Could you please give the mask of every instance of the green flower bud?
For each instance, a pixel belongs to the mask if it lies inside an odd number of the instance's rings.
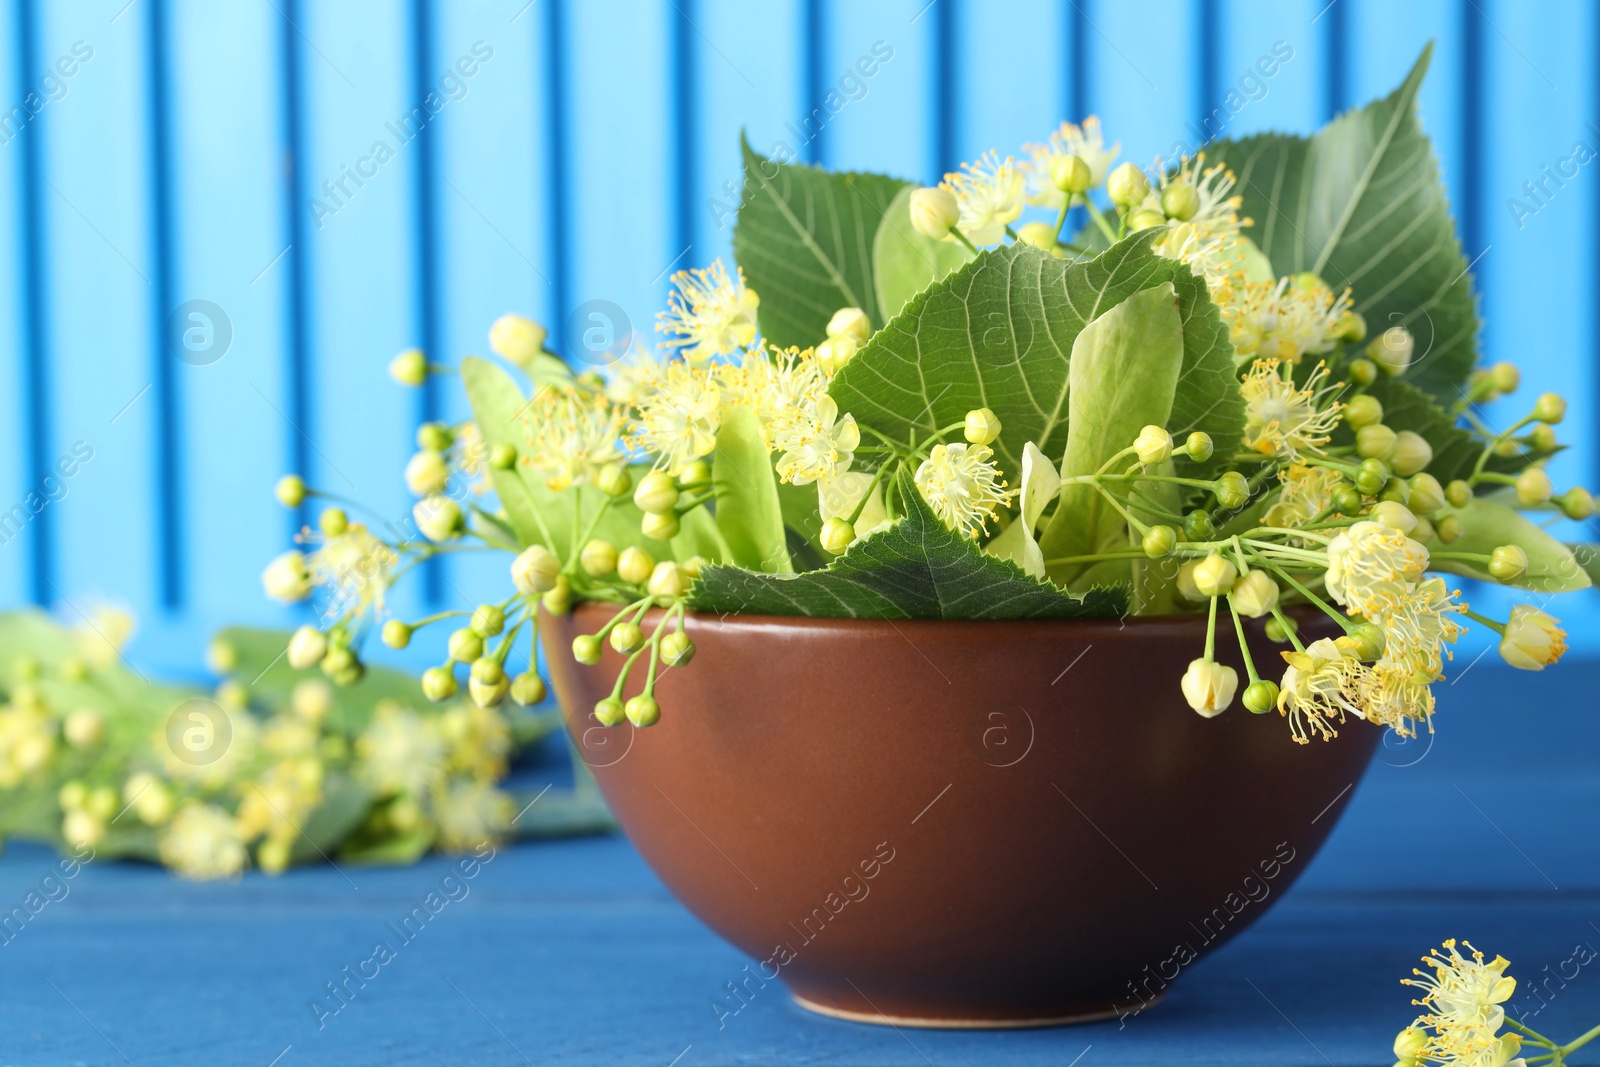
[[[1356,446],[1357,454],[1364,458],[1387,460],[1393,455],[1397,445],[1398,435],[1389,426],[1379,423],[1361,427],[1356,433]]]
[[[1377,378],[1377,366],[1370,360],[1363,358],[1357,358],[1350,362],[1347,369],[1351,382],[1358,386],[1370,386]]]
[[[438,666],[425,670],[421,679],[421,687],[424,695],[429,701],[440,702],[450,699],[458,692],[458,683],[452,670],[446,666]]]
[[[547,331],[540,325],[521,315],[507,314],[496,320],[490,327],[488,338],[491,350],[520,367],[527,368],[542,351],[547,337]]]
[[[1374,662],[1383,655],[1386,647],[1386,637],[1381,627],[1371,623],[1361,623],[1352,628],[1348,636],[1354,639],[1356,643],[1355,651],[1361,660],[1368,662]]]
[[[507,677],[499,660],[491,656],[483,656],[472,662],[470,669],[470,676],[472,680],[488,686],[496,686]]]
[[[475,661],[483,654],[484,644],[481,635],[469,627],[464,627],[452,632],[447,643],[447,652],[452,661],[465,663]]]
[[[1492,577],[1501,582],[1512,582],[1527,572],[1529,562],[1526,552],[1519,546],[1512,544],[1497,546],[1492,551],[1487,569]]]
[[[1374,521],[1409,535],[1417,524],[1417,517],[1403,504],[1390,500],[1383,500],[1376,504],[1372,510],[1370,518]]]
[[[1435,532],[1438,540],[1447,545],[1452,543],[1459,539],[1463,532],[1463,525],[1459,515],[1451,514],[1445,516],[1435,524]]]
[[[386,621],[381,631],[381,640],[388,647],[395,649],[404,649],[409,645],[413,632],[413,627],[400,619],[391,619]]]
[[[1345,407],[1344,416],[1346,422],[1354,429],[1359,430],[1365,427],[1381,423],[1384,411],[1381,403],[1377,398],[1367,394],[1361,394],[1352,398]]]
[[[1429,519],[1423,516],[1418,516],[1417,525],[1410,535],[1413,540],[1425,545],[1430,544],[1436,537],[1436,531]]]
[[[598,489],[614,499],[626,496],[632,488],[632,478],[626,468],[618,464],[604,466],[596,476],[595,483]]]
[[[80,780],[72,780],[63,784],[58,791],[57,798],[59,806],[65,811],[79,810],[83,808],[88,798],[88,786]]]
[[[610,542],[596,539],[588,542],[580,552],[580,565],[590,577],[601,578],[613,573],[616,569],[618,560],[618,551]]]
[[[471,628],[485,638],[496,636],[504,630],[505,613],[499,606],[491,604],[484,604],[477,607],[470,618],[470,624]]]
[[[1361,492],[1352,485],[1348,484],[1341,484],[1331,493],[1331,503],[1339,513],[1348,517],[1353,517],[1362,513],[1365,505]]]
[[[834,375],[853,358],[859,348],[859,343],[851,335],[824,340],[814,349],[817,362],[828,375]]]
[[[420,387],[427,379],[429,370],[425,354],[419,349],[413,348],[402,351],[391,360],[388,367],[388,372],[393,380],[402,385],[410,387]]]
[[[1367,346],[1366,353],[1381,369],[1394,376],[1403,375],[1408,368],[1414,355],[1414,340],[1410,332],[1403,326],[1394,326],[1387,329]]]
[[[1220,506],[1230,510],[1243,507],[1249,501],[1250,491],[1248,483],[1244,475],[1236,471],[1227,471],[1215,481],[1214,493]]]
[[[1057,190],[1070,195],[1082,194],[1090,188],[1092,181],[1092,171],[1088,164],[1078,156],[1061,154],[1053,156],[1048,164],[1048,173],[1051,183]]]
[[[416,435],[417,448],[445,452],[449,450],[455,439],[455,432],[448,426],[439,422],[426,422],[419,426]]]
[[[1553,393],[1544,393],[1537,400],[1532,412],[1533,418],[1547,424],[1558,424],[1563,420],[1566,410],[1566,401],[1560,395]]]
[[[634,585],[642,585],[649,580],[655,566],[655,561],[646,551],[634,546],[630,546],[622,551],[618,559],[617,568],[618,575],[624,582]]]
[[[1242,615],[1252,618],[1258,618],[1269,614],[1278,603],[1281,591],[1277,583],[1261,569],[1254,569],[1246,572],[1235,582],[1229,594],[1231,604]]]
[[[1467,481],[1460,479],[1455,479],[1450,482],[1445,491],[1446,499],[1451,506],[1458,508],[1463,508],[1471,501],[1474,495],[1473,489]]]
[[[819,536],[822,547],[833,555],[843,554],[855,540],[856,534],[855,528],[848,520],[837,516],[828,520],[824,523]]]
[[[708,485],[712,482],[712,469],[710,464],[704,460],[695,460],[686,466],[678,476],[677,483],[681,488],[687,488]]]
[[[1555,432],[1550,425],[1543,423],[1537,423],[1528,431],[1528,444],[1531,449],[1537,452],[1546,453],[1554,451],[1558,443]]]
[[[675,631],[664,636],[660,645],[661,658],[669,667],[684,667],[692,660],[697,648],[687,634],[681,631]]]
[[[1209,597],[1222,595],[1230,591],[1237,580],[1238,572],[1234,564],[1218,554],[1213,553],[1197,563],[1193,576],[1195,586],[1202,596]]]
[[[1190,458],[1197,462],[1204,462],[1212,456],[1214,447],[1211,437],[1207,433],[1200,431],[1193,431],[1186,439],[1185,448]]]
[[[1424,472],[1414,475],[1409,481],[1410,495],[1408,506],[1416,513],[1423,516],[1431,515],[1442,509],[1446,502],[1445,491],[1436,478]]]
[[[1432,461],[1433,453],[1431,445],[1422,437],[1412,431],[1406,430],[1393,435],[1394,442],[1392,447],[1390,460],[1394,473],[1403,477],[1412,475],[1424,469]],[[1377,429],[1387,430],[1387,427],[1369,427],[1362,432],[1371,432]],[[1358,433],[1358,453],[1360,450],[1360,437]],[[1378,454],[1378,458],[1385,458],[1382,454]]]
[[[641,533],[648,538],[661,541],[667,541],[676,536],[681,527],[680,521],[674,513],[646,513],[641,520]]]
[[[1212,539],[1215,533],[1215,526],[1209,511],[1198,509],[1189,513],[1184,517],[1183,526],[1183,539],[1190,542],[1207,541]]]
[[[413,517],[418,529],[426,538],[436,543],[443,543],[461,536],[465,529],[465,518],[460,506],[455,500],[437,494],[422,498],[413,508]]]
[[[945,239],[959,220],[959,204],[953,193],[941,186],[915,189],[910,196],[909,214],[913,229],[924,236],[936,240]]]
[[[1354,480],[1356,486],[1365,496],[1376,496],[1383,488],[1391,476],[1392,472],[1388,465],[1380,459],[1371,457],[1365,459],[1358,465],[1357,474]]]
[[[542,545],[532,545],[522,550],[513,560],[510,566],[510,575],[515,587],[521,595],[530,596],[546,592],[554,587],[562,569],[561,561],[556,555]]]
[[[1173,451],[1173,441],[1170,433],[1161,426],[1151,424],[1143,427],[1132,446],[1141,463],[1149,465],[1161,464],[1171,458]]]
[[[1276,643],[1287,643],[1290,639],[1290,635],[1298,631],[1298,625],[1293,619],[1286,616],[1280,619],[1276,616],[1265,623],[1264,632],[1267,637]]]
[[[679,597],[688,589],[688,580],[674,561],[662,561],[654,567],[647,583],[647,591],[658,597]]]
[[[700,578],[703,568],[709,563],[701,556],[695,555],[679,562],[679,568],[687,579],[692,580]]]
[[[1106,186],[1107,193],[1112,202],[1121,207],[1131,209],[1143,202],[1150,192],[1150,181],[1141,169],[1130,162],[1124,162],[1108,176]]]
[[[1570,519],[1580,521],[1587,519],[1593,515],[1595,510],[1594,498],[1589,491],[1581,487],[1573,487],[1557,499],[1557,503],[1564,515]]]
[[[968,411],[964,421],[964,436],[968,442],[978,445],[989,445],[999,437],[1002,428],[1000,420],[991,409],[985,407]]]
[[[1162,190],[1160,198],[1161,208],[1166,217],[1180,222],[1187,221],[1194,217],[1200,205],[1200,197],[1195,187],[1189,182],[1175,182]]]
[[[1516,497],[1519,503],[1528,507],[1541,505],[1549,501],[1554,491],[1550,478],[1540,467],[1530,467],[1522,472],[1517,478],[1515,484]]]
[[[1340,341],[1353,344],[1359,344],[1367,338],[1367,324],[1365,318],[1357,311],[1350,309],[1343,313],[1334,325],[1334,335]]]
[[[104,737],[104,718],[99,712],[88,708],[83,708],[71,712],[63,722],[62,727],[64,737],[73,748],[84,749],[97,745]]]
[[[1398,504],[1409,506],[1410,496],[1410,486],[1405,480],[1397,477],[1390,477],[1385,483],[1378,496],[1379,501],[1391,501]]]
[[[342,508],[330,507],[322,511],[319,517],[319,529],[326,537],[333,538],[343,535],[348,529],[349,524],[347,514]]]
[[[627,719],[636,727],[647,727],[655,724],[660,718],[659,704],[650,696],[641,694],[628,700],[624,708]]]
[[[1168,219],[1159,210],[1147,209],[1139,209],[1132,212],[1128,217],[1128,227],[1131,232],[1136,232],[1165,225]]]
[[[564,574],[557,578],[555,585],[541,596],[541,604],[547,612],[554,616],[563,616],[569,613],[572,607],[572,594],[570,581]]]
[[[610,632],[609,641],[612,647],[617,651],[625,655],[630,655],[644,645],[644,636],[641,628],[635,623],[624,621],[614,626]]]
[[[1177,531],[1169,525],[1153,525],[1147,529],[1141,540],[1141,547],[1148,558],[1155,559],[1165,557],[1173,551],[1178,539]]]
[[[443,492],[448,483],[450,472],[449,465],[443,453],[434,450],[424,449],[414,454],[407,463],[404,472],[404,481],[409,491],[414,495],[420,497]]]
[[[679,500],[680,492],[672,477],[664,471],[654,470],[644,476],[635,490],[633,496],[634,503],[645,513],[664,514],[672,512]]]
[[[623,704],[618,699],[608,697],[596,703],[593,713],[597,721],[603,726],[609,727],[614,726],[622,722],[625,716]]]
[[[592,666],[597,664],[601,661],[602,649],[600,638],[594,635],[580,635],[573,640],[572,647],[573,658],[579,663]]]
[[[497,682],[491,683],[482,682],[476,676],[469,679],[468,689],[469,695],[474,704],[483,709],[493,709],[503,703],[509,691],[509,682],[502,673]]]
[[[509,692],[511,699],[520,706],[527,707],[542,703],[548,697],[545,683],[536,673],[524,672],[512,679]]]
[[[293,508],[299,506],[306,496],[306,487],[303,480],[299,475],[284,475],[275,485],[275,494],[280,503],[286,507]]]
[[[1279,698],[1279,687],[1272,681],[1261,679],[1247,686],[1242,696],[1242,705],[1253,714],[1264,714],[1274,709]]]
[[[855,307],[844,307],[835,312],[828,322],[825,333],[828,338],[849,337],[859,342],[865,342],[872,332],[870,321],[862,309]]]
[[[290,667],[297,670],[304,670],[316,667],[325,658],[329,645],[325,634],[315,626],[310,624],[303,624],[294,631],[288,643],[286,654],[286,659]]]
[[[1502,361],[1489,368],[1489,380],[1494,390],[1500,394],[1509,394],[1516,391],[1520,384],[1520,370],[1514,363]]]
[[[492,446],[489,451],[489,464],[492,469],[505,471],[513,469],[517,463],[518,455],[516,447],[509,443],[502,442]]]
[[[320,664],[323,673],[338,685],[348,685],[359,679],[365,669],[354,651],[345,646],[332,645]]]
[[[1039,249],[1046,252],[1054,252],[1056,248],[1056,233],[1053,225],[1040,221],[1024,224],[1017,232],[1017,237],[1019,242]]]

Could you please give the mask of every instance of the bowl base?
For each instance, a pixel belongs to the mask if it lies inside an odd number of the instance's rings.
[[[958,1015],[940,1016],[892,1015],[877,1011],[860,1011],[823,1004],[791,991],[791,998],[801,1007],[816,1014],[848,1021],[883,1026],[929,1029],[986,1030],[1038,1028],[1083,1024],[1117,1018],[1125,1013],[1124,1009],[1104,1005],[1088,1006],[1058,1015],[1010,1018],[1001,1016],[962,1017]],[[1147,1008],[1164,998],[1164,993],[1143,1003]]]

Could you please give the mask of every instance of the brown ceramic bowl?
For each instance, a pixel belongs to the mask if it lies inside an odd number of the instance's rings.
[[[1296,746],[1279,714],[1253,716],[1237,705],[1210,721],[1188,709],[1178,679],[1203,646],[1205,619],[1196,616],[1084,621],[946,622],[690,616],[686,628],[699,649],[693,663],[658,680],[661,721],[649,729],[599,727],[589,709],[610,691],[622,658],[609,649],[595,668],[552,654],[549,665],[570,732],[626,833],[656,873],[693,913],[755,960],[727,986],[706,990],[732,1013],[761,986],[779,978],[802,1006],[862,1021],[941,1028],[1045,1025],[1132,1014],[1153,1003],[1192,960],[1247,927],[1300,876],[1339,817],[1380,738],[1380,729],[1354,720],[1331,742]],[[556,650],[603,625],[610,609],[591,603],[569,617],[543,619]],[[1265,674],[1278,674],[1281,650],[1251,626],[1252,655]],[[1302,616],[1308,640],[1333,624]],[[1239,667],[1236,643],[1226,640],[1218,657]],[[638,692],[645,672],[637,669],[626,692]]]

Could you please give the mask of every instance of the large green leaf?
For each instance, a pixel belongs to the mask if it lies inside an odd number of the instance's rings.
[[[734,254],[749,286],[760,295],[759,319],[763,336],[779,346],[812,346],[824,339],[828,320],[841,307],[862,308],[876,329],[884,320],[877,301],[872,258],[875,235],[892,200],[907,183],[887,176],[859,173],[833,173],[796,163],[780,163],[757,154],[744,139],[745,191],[733,236]]]
[[[897,523],[856,543],[826,569],[782,577],[728,566],[707,567],[689,592],[689,607],[703,612],[895,619],[964,619],[1063,618],[1118,615],[1125,611],[1126,599],[1119,590],[1096,590],[1080,599],[1029,575],[1014,563],[983,553],[976,543],[945,526],[925,505],[908,475],[901,474],[897,488],[906,515]]]
[[[1447,545],[1435,541],[1430,547],[1430,569],[1494,582],[1484,565],[1474,561],[1441,558],[1453,553],[1487,555],[1500,545],[1515,545],[1523,549],[1528,558],[1528,569],[1519,579],[1506,584],[1540,593],[1568,592],[1590,587],[1590,577],[1572,549],[1547,533],[1510,506],[1484,497],[1475,497],[1462,509],[1447,507],[1444,511],[1460,517],[1463,533],[1457,540]]]
[[[1069,362],[1076,338],[1089,323],[1135,293],[1170,281],[1175,289],[1183,334],[1183,362],[1168,428],[1177,436],[1198,429],[1212,434],[1218,459],[1232,454],[1241,436],[1243,410],[1228,333],[1201,280],[1186,266],[1150,251],[1150,234],[1132,236],[1096,258],[1069,264],[1023,244],[989,251],[917,296],[840,371],[829,388],[841,411],[853,414],[858,422],[899,441],[961,422],[969,409],[986,405],[1001,418],[1002,434],[992,447],[1009,480],[1016,485],[1023,446],[1032,441],[1048,456],[1061,455],[1067,442]],[[1187,463],[1179,473],[1194,473]]]
[[[717,526],[731,555],[727,562],[754,570],[772,573],[791,573],[793,569],[785,542],[784,522],[775,479],[758,417],[748,407],[736,407],[725,410],[717,436],[712,466]]]
[[[1394,325],[1406,325],[1416,338],[1416,358],[1409,376],[1413,383],[1449,404],[1459,399],[1459,388],[1476,362],[1478,322],[1467,267],[1431,146],[1416,117],[1416,98],[1431,56],[1430,43],[1400,87],[1384,99],[1344,114],[1309,138],[1275,133],[1212,144],[1206,151],[1234,171],[1244,203],[1242,214],[1256,221],[1251,234],[1280,275],[1314,270],[1337,289],[1351,286],[1356,309],[1365,316],[1374,333]]]
[[[935,240],[915,231],[910,222],[910,200],[914,189],[908,186],[900,190],[889,207],[875,237],[873,258],[877,297],[884,320],[891,319],[918,293],[972,259],[975,254],[958,241]]]

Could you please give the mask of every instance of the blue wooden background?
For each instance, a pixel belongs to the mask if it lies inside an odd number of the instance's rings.
[[[99,598],[127,603],[142,618],[144,660],[193,666],[209,630],[225,622],[290,620],[261,599],[257,574],[299,522],[272,501],[272,482],[289,469],[399,520],[410,506],[399,475],[419,416],[463,416],[464,404],[448,379],[422,394],[393,387],[382,370],[395,351],[417,344],[445,362],[482,349],[488,322],[511,309],[547,322],[560,345],[574,309],[601,300],[647,330],[674,269],[728,256],[741,127],[761,149],[782,139],[812,161],[930,181],[963,158],[1041,138],[1061,119],[1099,113],[1128,158],[1144,163],[1178,145],[1269,129],[1306,130],[1395,86],[1427,39],[1438,44],[1421,102],[1479,278],[1486,356],[1521,361],[1528,390],[1559,389],[1575,401],[1557,481],[1596,484],[1597,255],[1594,175],[1546,180],[1578,142],[1600,148],[1595,118],[1600,25],[1593,3],[1496,0],[1007,0],[583,0],[9,0],[0,21],[0,377],[0,514],[36,493],[51,501],[16,532],[0,528],[0,607],[36,601],[72,615]],[[504,562],[455,562],[397,599],[401,610],[483,596]],[[215,328],[209,353],[202,333],[178,359],[169,341],[174,322]],[[1280,41],[1294,54],[1270,80],[1250,71]],[[893,54],[870,79],[849,76],[875,45]],[[432,94],[438,108],[419,135],[405,118]],[[93,456],[62,478],[56,464],[77,445]],[[1599,597],[1561,609],[1581,624]],[[1547,193],[1530,200],[1523,183],[1544,180]]]

